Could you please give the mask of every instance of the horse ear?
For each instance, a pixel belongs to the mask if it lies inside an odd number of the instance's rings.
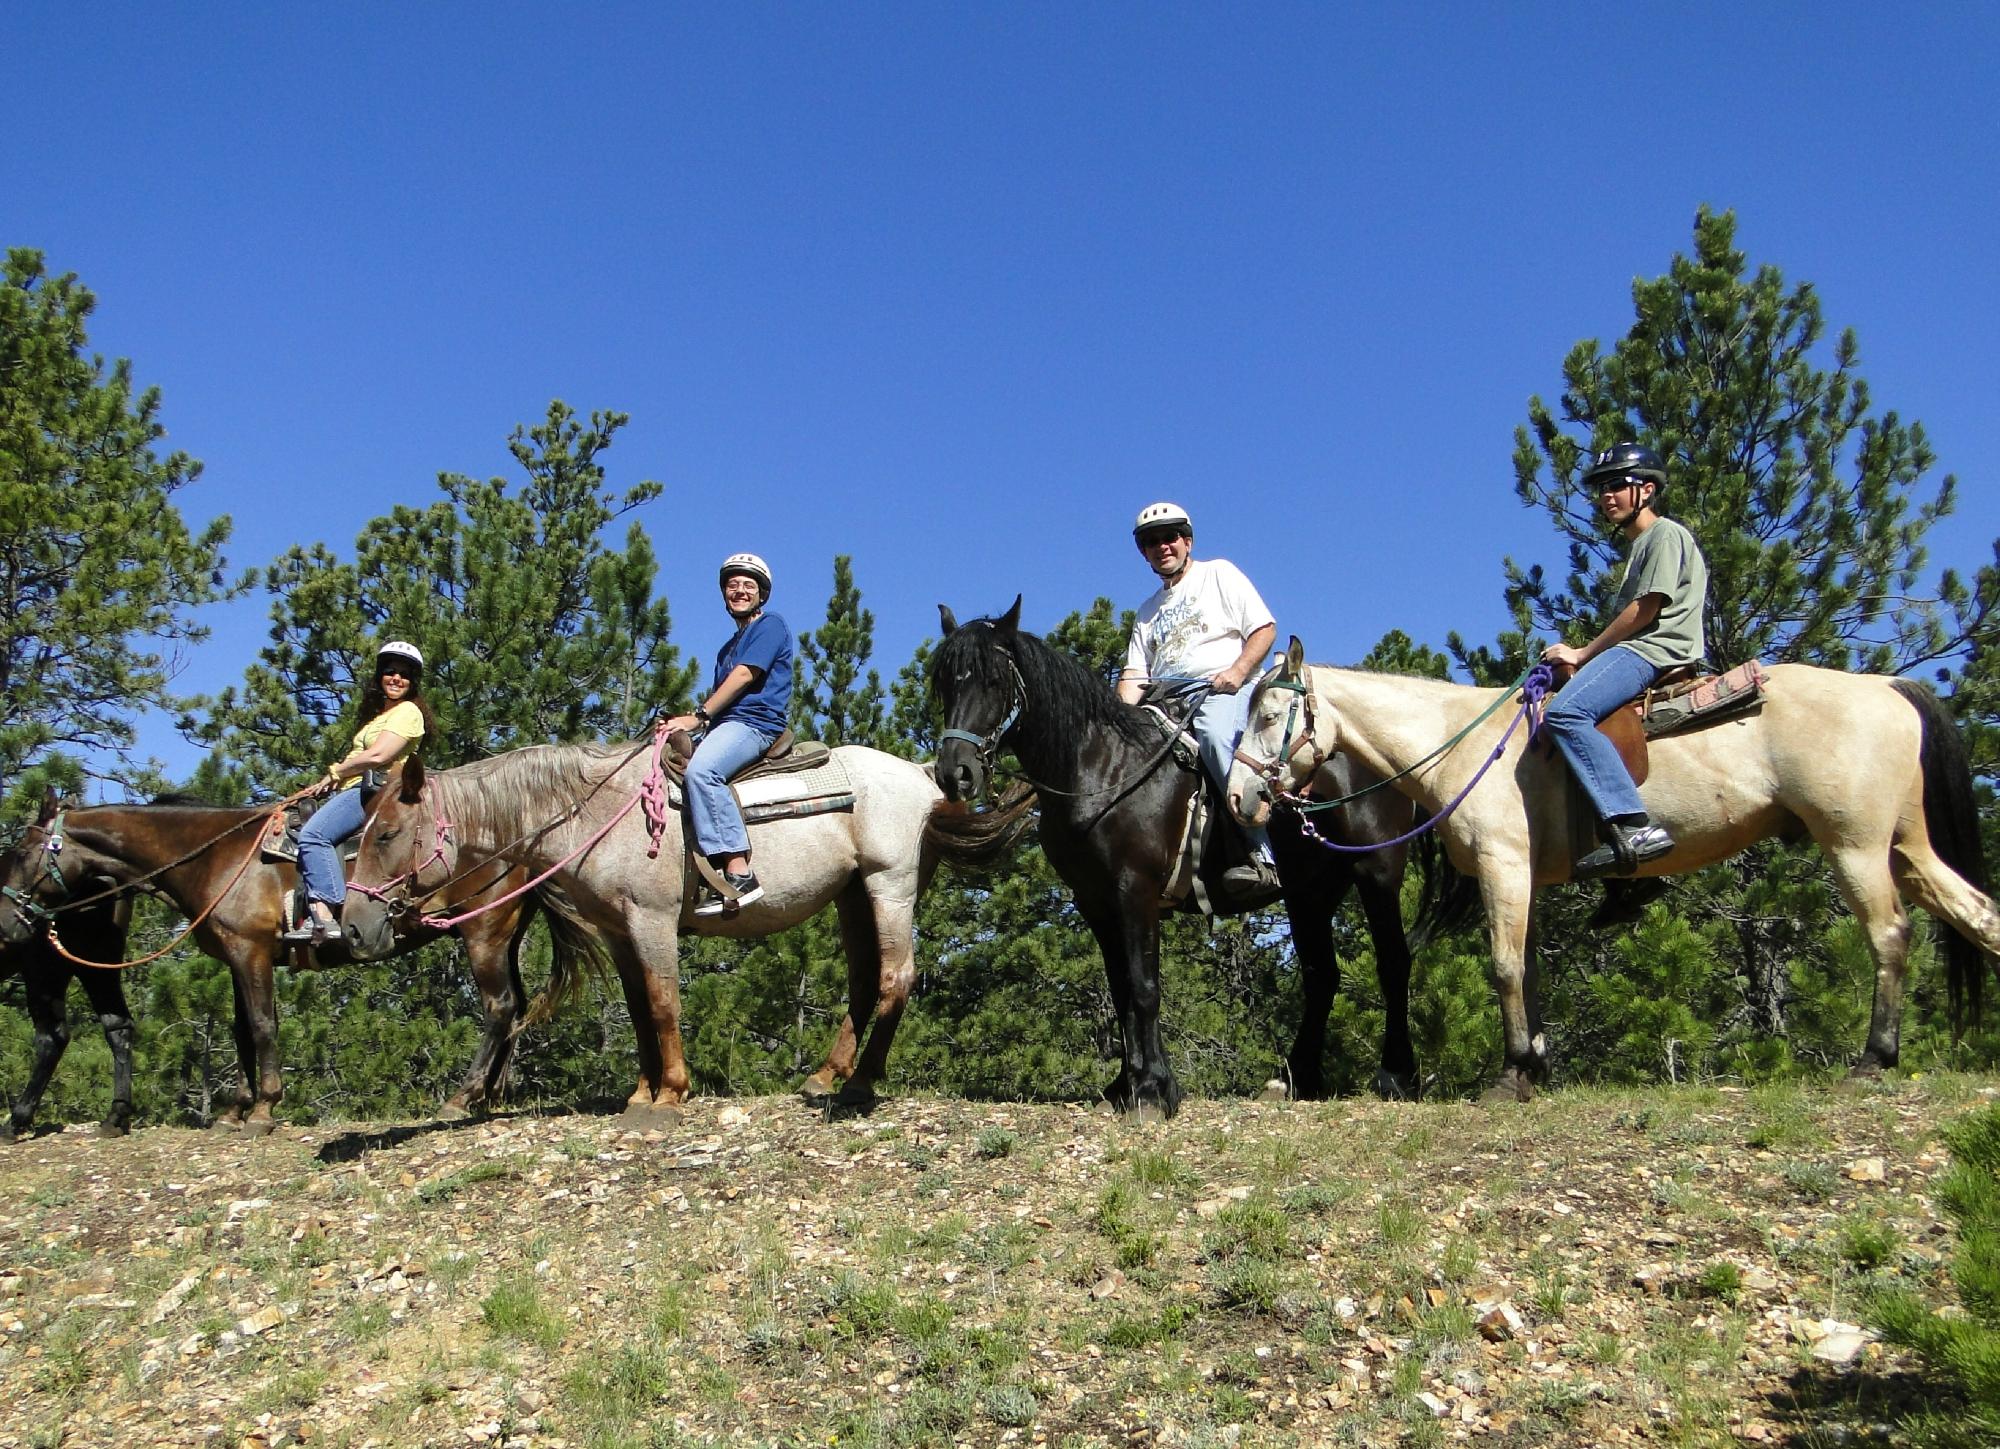
[[[955,632],[958,626],[954,613],[948,605],[941,603],[938,606],[943,636],[948,637]]]
[[[1305,664],[1305,653],[1303,643],[1295,634],[1290,637],[1285,657],[1285,667],[1288,674],[1297,677],[1302,677]]]
[[[1012,606],[997,622],[996,627],[1002,634],[1013,634],[1018,632],[1019,619],[1023,600],[1022,595],[1018,594]]]
[[[415,803],[421,798],[425,777],[424,769],[420,757],[412,755],[405,761],[402,773],[400,796],[402,803],[409,804]]]
[[[60,812],[60,798],[56,787],[52,784],[46,787],[37,824],[47,825]]]

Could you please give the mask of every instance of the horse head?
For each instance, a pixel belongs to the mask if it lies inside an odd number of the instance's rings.
[[[382,787],[371,803],[361,833],[341,917],[342,932],[350,954],[357,960],[382,959],[397,950],[395,925],[417,913],[425,875],[449,876],[455,865],[456,848],[437,787],[427,781],[421,761],[415,755],[406,760],[395,788]]]
[[[62,862],[63,836],[61,824],[62,806],[54,787],[48,788],[36,820],[6,842],[4,853],[0,853],[0,942],[17,946],[33,938],[70,893]]]
[[[1326,762],[1332,746],[1319,737],[1330,720],[1318,719],[1301,641],[1293,635],[1282,659],[1254,685],[1246,727],[1235,755],[1225,793],[1231,812],[1246,825],[1265,825],[1279,796],[1301,791]]]
[[[978,799],[989,788],[992,765],[1001,741],[1018,719],[1027,695],[1014,654],[1022,602],[1019,594],[1010,609],[997,619],[978,619],[960,628],[950,607],[939,604],[943,641],[931,662],[930,685],[945,726],[938,735],[937,782],[949,801],[962,802]]]

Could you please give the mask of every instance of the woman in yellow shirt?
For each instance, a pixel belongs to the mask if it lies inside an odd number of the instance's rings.
[[[308,902],[306,919],[282,937],[288,943],[315,944],[338,935],[337,914],[345,898],[345,882],[336,847],[361,829],[367,808],[360,785],[364,773],[401,763],[434,728],[434,720],[420,690],[423,659],[415,644],[392,640],[378,650],[374,674],[363,694],[361,715],[365,722],[355,736],[353,749],[329,768],[322,789],[335,791],[299,832],[299,867]]]

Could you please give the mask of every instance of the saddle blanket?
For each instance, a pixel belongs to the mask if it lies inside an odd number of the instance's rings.
[[[806,770],[756,777],[731,783],[746,824],[849,810],[854,806],[855,796],[843,762],[830,754],[822,764]]]

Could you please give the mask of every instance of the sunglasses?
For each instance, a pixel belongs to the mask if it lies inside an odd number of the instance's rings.
[[[1184,535],[1176,528],[1145,533],[1140,535],[1138,541],[1141,549],[1151,549],[1163,543],[1179,539]]]

